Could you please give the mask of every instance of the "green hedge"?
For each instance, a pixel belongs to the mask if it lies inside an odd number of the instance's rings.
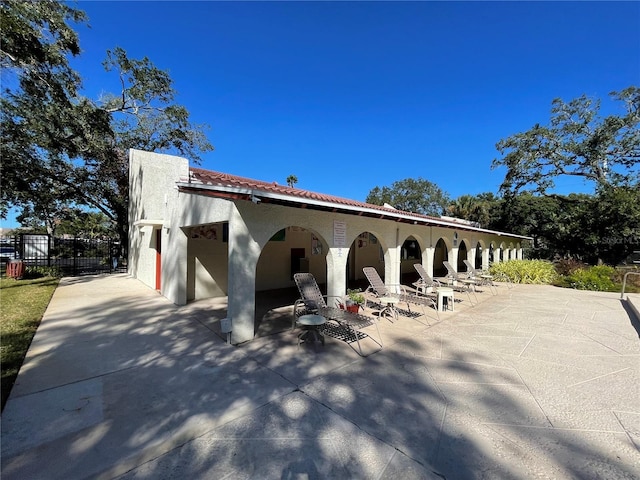
[[[604,265],[594,266],[581,269],[575,271],[569,275],[561,277],[558,281],[557,285],[564,287],[582,290],[601,291],[619,291],[620,287],[614,283],[613,278],[617,273],[615,268]]]
[[[543,260],[511,260],[494,264],[490,268],[490,272],[497,281],[510,281],[514,283],[541,284],[551,284],[562,287],[582,290],[615,292],[621,289],[621,273],[613,267],[605,265],[589,266],[575,261],[572,265],[556,264]],[[639,289],[630,281],[627,287],[627,291],[632,292]]]
[[[514,283],[533,284],[552,284],[557,278],[557,273],[554,266],[551,262],[544,260],[512,260],[504,262],[496,263],[490,267],[490,273],[498,281],[510,281]]]

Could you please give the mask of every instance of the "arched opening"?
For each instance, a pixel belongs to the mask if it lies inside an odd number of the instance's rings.
[[[352,243],[349,250],[346,275],[347,280],[346,284],[349,289],[355,289],[359,288],[364,291],[369,285],[363,273],[363,268],[369,266],[374,267],[383,278],[385,273],[384,252],[383,247],[374,233],[368,231],[360,233]]]
[[[483,252],[483,248],[481,242],[478,242],[476,246],[474,261],[474,265],[476,269],[482,269],[483,267],[483,258],[482,256]]]
[[[418,239],[413,236],[409,236],[403,243],[401,250],[401,278],[400,283],[406,285],[410,285],[418,280],[419,276],[416,271],[413,265],[417,263],[422,263],[422,250]]]
[[[457,260],[457,272],[464,272],[468,269],[464,263],[464,260],[466,260],[468,255],[468,250],[466,242],[462,239],[459,246]]]
[[[448,249],[446,244],[443,238],[440,238],[437,242],[434,251],[433,273],[434,277],[445,277],[447,274],[447,270],[443,262],[448,260]]]
[[[297,226],[289,226],[274,233],[262,249],[256,266],[255,289],[256,301],[255,332],[256,336],[264,336],[291,328],[291,310],[294,302],[299,296],[293,277],[295,273],[303,272],[313,274],[322,289],[326,283],[327,277],[326,257],[328,252],[328,243],[315,231]]]

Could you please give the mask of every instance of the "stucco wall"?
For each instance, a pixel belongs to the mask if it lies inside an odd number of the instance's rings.
[[[291,287],[296,286],[291,276],[291,249],[304,249],[304,258],[308,265],[308,271],[314,275],[318,283],[326,283],[326,255],[328,250],[326,242],[310,231],[297,226],[290,226],[284,229],[284,239],[270,241],[264,246],[257,265],[256,280],[256,291]],[[315,244],[315,255],[311,244]],[[316,241],[312,240],[315,235]],[[302,266],[304,271],[304,260]]]
[[[224,241],[223,234],[227,227],[223,222],[196,227],[184,228],[185,233],[188,237],[187,268],[187,300],[194,300],[223,296],[227,296],[228,282],[228,241]]]
[[[131,149],[129,155],[129,249],[128,270],[130,274],[152,288],[155,288],[156,268],[156,235],[162,235],[162,241],[166,238],[166,229],[162,228],[165,224],[153,226],[149,225],[142,225],[136,226],[136,222],[146,220],[169,222],[177,201],[177,192],[174,187],[177,180],[188,175],[188,161],[180,157],[159,154]]]

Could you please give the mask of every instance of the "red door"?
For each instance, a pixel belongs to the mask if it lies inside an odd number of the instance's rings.
[[[161,236],[162,229],[158,229],[156,232],[156,270],[155,287],[157,291],[161,289]]]

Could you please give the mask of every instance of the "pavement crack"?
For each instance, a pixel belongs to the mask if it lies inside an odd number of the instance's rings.
[[[628,367],[623,369],[612,372],[594,377],[586,380],[569,385],[568,384],[566,388],[574,387],[580,385],[596,380],[612,375],[618,374],[631,369],[631,367]]]

